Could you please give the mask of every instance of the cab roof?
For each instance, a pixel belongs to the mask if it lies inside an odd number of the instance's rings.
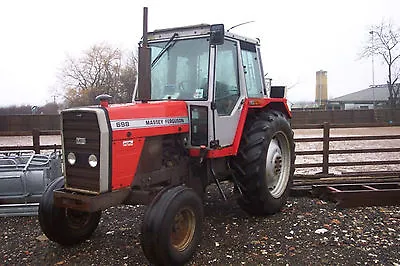
[[[205,36],[210,35],[210,30],[211,24],[196,24],[198,25],[193,25],[178,27],[162,29],[155,30],[148,33],[148,41],[164,40],[168,40],[175,34],[177,34],[177,37],[186,37]],[[260,43],[259,39],[254,39],[245,37],[225,31],[225,36],[242,41],[248,42],[254,44],[259,45]]]

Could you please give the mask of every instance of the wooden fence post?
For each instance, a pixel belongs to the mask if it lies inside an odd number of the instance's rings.
[[[324,122],[323,127],[323,163],[322,172],[324,175],[328,175],[329,171],[329,147],[330,129],[330,125],[328,122]]]
[[[32,131],[33,141],[33,148],[35,152],[35,153],[40,154],[40,129],[36,128],[35,127]]]

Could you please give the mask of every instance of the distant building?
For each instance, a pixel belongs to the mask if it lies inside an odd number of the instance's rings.
[[[380,85],[370,86],[369,88],[352,93],[335,98],[329,100],[328,107],[330,109],[340,109],[344,110],[355,109],[373,109],[377,107],[384,106],[387,104],[389,97],[389,93],[387,84],[382,84],[384,85]]]
[[[316,72],[316,82],[315,99],[315,103],[319,105],[320,106],[325,106],[328,100],[327,77],[327,71],[325,71],[321,70]]]

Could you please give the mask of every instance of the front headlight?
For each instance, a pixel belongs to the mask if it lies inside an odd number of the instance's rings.
[[[93,154],[91,154],[88,159],[88,162],[90,166],[94,168],[95,167],[97,166],[98,160],[97,162],[97,157]]]
[[[76,157],[74,153],[70,152],[69,154],[68,152],[67,159],[67,160],[70,165],[74,165],[76,162]]]

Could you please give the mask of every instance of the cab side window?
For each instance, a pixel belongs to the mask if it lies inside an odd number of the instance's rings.
[[[250,44],[245,42],[241,42],[241,48],[242,62],[244,67],[245,79],[247,89],[247,93],[248,97],[253,97],[258,98],[263,97],[262,76],[261,78],[260,61],[256,52],[256,48],[254,44]]]
[[[218,115],[230,115],[235,105],[239,98],[240,94],[238,78],[238,62],[237,47],[236,42],[225,40],[224,44],[217,46],[216,65],[215,74],[216,78],[215,91],[215,102]]]

